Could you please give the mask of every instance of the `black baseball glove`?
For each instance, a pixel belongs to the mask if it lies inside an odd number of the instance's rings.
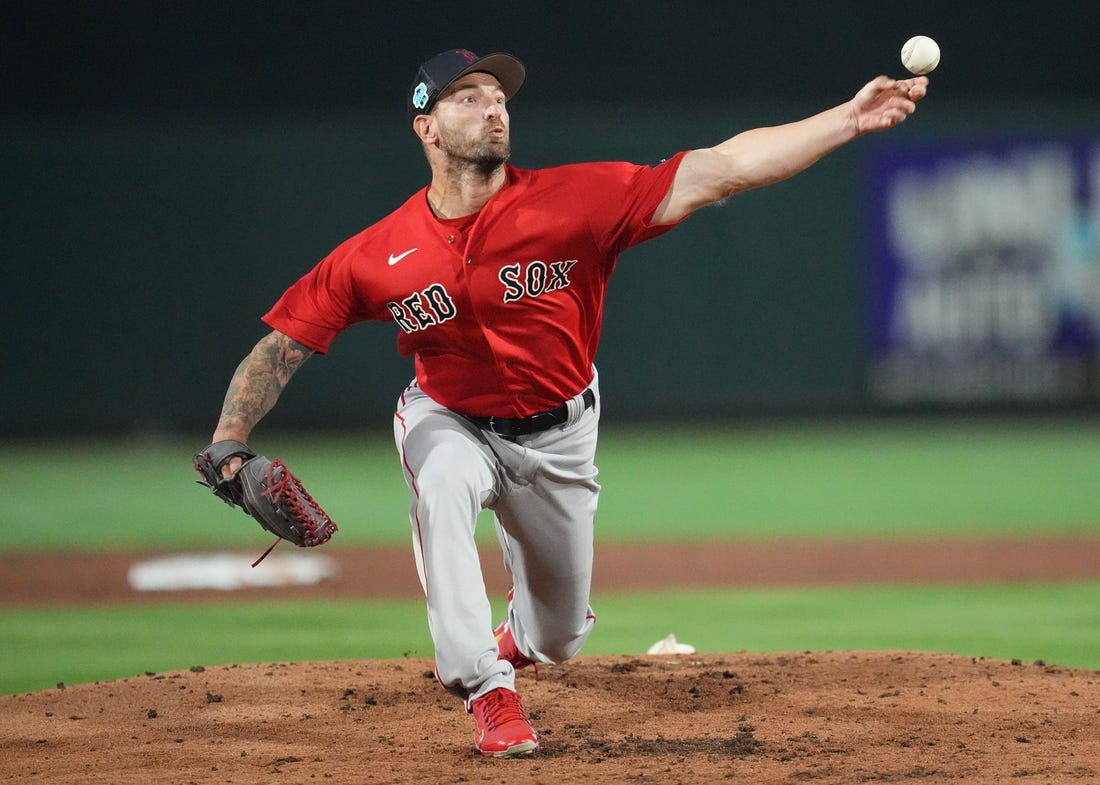
[[[338,527],[304,488],[302,484],[281,461],[256,455],[248,446],[240,442],[227,440],[213,443],[193,457],[193,463],[202,478],[199,482],[228,504],[239,508],[259,522],[264,529],[301,547],[310,547],[326,543]],[[243,459],[241,469],[227,478],[222,476],[221,467],[234,455]]]

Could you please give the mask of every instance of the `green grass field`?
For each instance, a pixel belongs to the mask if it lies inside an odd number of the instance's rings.
[[[603,493],[597,528],[600,541],[748,538],[893,538],[1096,534],[1100,529],[1100,422],[1079,419],[1006,422],[941,420],[681,430],[605,428],[599,456]],[[1051,662],[1100,669],[1100,583],[1081,584],[727,591],[596,597],[600,621],[584,653],[639,653],[669,631],[703,651],[912,649]],[[431,655],[421,602],[228,603],[0,610],[0,694],[203,664]],[[204,441],[179,439],[1,444],[0,471],[6,489],[0,509],[12,535],[0,542],[0,558],[6,553],[64,550],[257,548],[264,536],[253,523],[197,487],[188,456]],[[408,543],[405,490],[390,441],[374,434],[328,438],[276,435],[253,445],[270,455],[285,457],[342,527],[331,546]]]
[[[1100,583],[1044,585],[1006,585],[914,588],[886,587],[647,593],[593,597],[599,619],[584,654],[643,654],[650,644],[670,633],[702,652],[888,650],[932,651],[1100,669]],[[431,657],[422,602],[296,602],[175,604],[118,608],[66,608],[0,612],[0,694],[9,693],[186,668],[195,665],[347,659]]]

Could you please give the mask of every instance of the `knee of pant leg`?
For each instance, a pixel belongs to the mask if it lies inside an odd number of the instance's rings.
[[[564,633],[540,642],[537,651],[539,658],[549,663],[561,663],[578,654],[589,636],[595,621],[595,616],[590,613],[580,628],[570,633]]]

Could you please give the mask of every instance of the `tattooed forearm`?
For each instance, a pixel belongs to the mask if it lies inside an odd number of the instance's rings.
[[[255,426],[273,407],[293,375],[313,352],[309,349],[279,332],[273,331],[258,342],[251,352],[238,366],[227,391],[214,440],[231,439],[245,442]]]

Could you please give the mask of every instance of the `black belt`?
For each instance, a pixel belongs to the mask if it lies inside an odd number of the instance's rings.
[[[562,404],[554,409],[522,418],[507,418],[466,416],[480,428],[490,431],[502,436],[524,436],[544,431],[557,425],[565,424],[568,419],[568,404]],[[584,390],[582,397],[584,411],[595,405],[595,395],[591,388]]]

